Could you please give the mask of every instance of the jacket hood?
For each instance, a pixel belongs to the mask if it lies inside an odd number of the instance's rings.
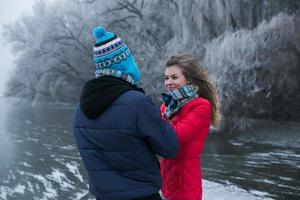
[[[101,115],[118,97],[124,93],[129,90],[138,90],[144,93],[143,89],[138,88],[134,85],[133,85],[126,81],[116,77],[110,76],[105,76],[96,78],[89,81],[85,84],[82,90],[79,103],[81,111],[85,114],[86,117],[90,119],[94,119]]]

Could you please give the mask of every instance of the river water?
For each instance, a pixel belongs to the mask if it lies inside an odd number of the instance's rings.
[[[24,200],[73,199],[92,199],[88,192],[86,174],[79,156],[72,133],[71,124],[73,108],[69,106],[29,106],[7,103],[7,99],[0,99],[1,108],[0,123],[0,200],[15,200],[20,199]],[[300,199],[300,124],[294,123],[264,122],[258,122],[254,129],[234,134],[211,134],[208,139],[202,159],[203,176],[207,180],[243,189],[255,195],[259,199]]]

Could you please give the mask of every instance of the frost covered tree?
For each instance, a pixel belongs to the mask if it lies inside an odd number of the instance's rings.
[[[92,65],[90,59],[92,56],[90,46],[92,42],[90,38],[86,36],[89,28],[85,22],[85,17],[84,12],[80,13],[80,4],[74,4],[66,10],[61,7],[58,3],[48,4],[43,0],[34,5],[32,16],[25,16],[12,25],[6,27],[5,37],[13,44],[14,52],[19,56],[16,61],[17,67],[16,71],[8,84],[7,94],[29,99],[35,101],[64,102],[74,101],[80,87],[87,79],[93,72],[84,66]],[[26,73],[26,77],[24,79],[24,73]]]
[[[261,118],[286,120],[287,119],[299,119],[300,103],[300,17],[296,15],[279,14],[273,18],[270,22],[265,21],[252,30],[242,30],[232,33],[227,33],[207,44],[205,57],[203,61],[206,66],[209,66],[211,71],[215,72],[216,76],[216,82],[221,94],[221,100],[223,107],[223,111],[228,116],[235,117],[237,123],[243,123],[243,117]]]
[[[110,1],[98,0],[62,0],[60,1],[40,1],[36,3],[33,14],[29,16],[24,16],[13,24],[7,26],[5,35],[7,39],[13,46],[17,67],[8,84],[7,94],[38,102],[46,101],[53,102],[76,102],[83,84],[92,77],[95,69],[92,57],[92,48],[95,42],[91,34],[94,27],[101,25],[120,36],[127,44],[133,53],[142,72],[143,85],[148,95],[152,96],[156,103],[160,103],[160,94],[163,89],[163,77],[165,60],[172,54],[183,53],[195,53],[203,62],[203,66],[212,73],[213,78],[219,89],[221,102],[221,109],[224,115],[239,119],[252,118],[285,119],[300,120],[299,93],[300,52],[299,47],[299,16],[300,2],[292,0],[219,0],[215,1],[197,0],[188,1],[184,0],[114,0]],[[248,124],[238,123],[235,127],[242,127]]]

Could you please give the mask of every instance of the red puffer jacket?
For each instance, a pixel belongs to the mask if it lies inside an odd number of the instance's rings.
[[[163,182],[162,191],[165,197],[169,200],[202,200],[202,182],[200,162],[200,155],[202,152],[207,137],[210,124],[211,109],[211,105],[209,101],[203,98],[197,98],[184,105],[180,111],[170,120],[172,120],[171,124],[176,131],[179,141],[180,146],[179,148],[179,152],[175,158],[171,159],[164,158],[160,160],[161,168],[161,173]],[[162,114],[165,110],[165,106],[163,103],[160,109]]]

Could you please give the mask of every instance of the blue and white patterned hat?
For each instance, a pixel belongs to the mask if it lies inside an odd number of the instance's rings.
[[[126,75],[130,75],[134,80],[138,82],[141,77],[140,72],[132,54],[126,44],[115,34],[110,32],[106,32],[106,30],[102,27],[95,27],[93,34],[96,39],[96,43],[93,49],[93,56],[96,67],[95,75],[98,77],[103,75],[102,71],[108,69],[120,71]]]

